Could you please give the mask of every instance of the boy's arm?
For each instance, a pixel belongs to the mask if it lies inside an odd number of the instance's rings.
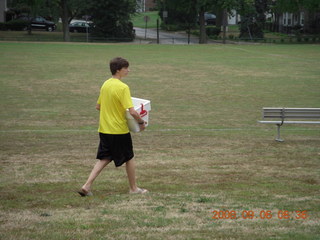
[[[100,110],[100,104],[96,104],[96,108],[99,112]]]
[[[141,117],[139,113],[134,109],[134,107],[130,108],[129,107],[129,112],[132,117],[138,122],[141,132],[142,131],[145,129],[145,122]]]

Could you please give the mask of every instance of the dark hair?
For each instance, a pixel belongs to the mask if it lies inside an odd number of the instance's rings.
[[[123,68],[127,68],[129,67],[129,63],[126,59],[119,57],[117,57],[113,59],[110,62],[110,70],[112,74],[112,75],[116,74],[117,70],[121,70]]]

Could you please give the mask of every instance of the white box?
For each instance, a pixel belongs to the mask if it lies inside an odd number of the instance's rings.
[[[132,101],[134,106],[134,108],[140,115],[142,119],[146,122],[147,122],[146,125],[147,127],[149,123],[149,112],[151,109],[151,105],[150,100],[143,99],[139,98],[136,98],[132,97]],[[132,132],[139,132],[140,130],[138,122],[133,118],[129,112],[128,108],[126,112],[126,117],[129,129]]]

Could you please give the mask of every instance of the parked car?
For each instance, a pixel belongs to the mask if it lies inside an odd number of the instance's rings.
[[[18,18],[27,21],[31,21],[31,28],[34,29],[42,29],[50,32],[55,30],[56,28],[56,24],[53,22],[49,21],[44,18],[40,16],[39,16],[32,18],[26,16],[22,16]]]
[[[93,22],[89,20],[77,19],[72,19],[70,23],[78,22],[89,23],[91,26],[93,23]]]
[[[205,24],[208,25],[216,25],[216,16],[214,14],[210,13],[207,13],[206,11],[205,16]]]
[[[73,22],[69,24],[69,31],[72,32],[81,32],[86,33],[87,31],[90,32],[93,30],[91,29],[95,26],[91,23],[82,21],[75,21],[77,22]]]
[[[216,15],[215,15],[211,13],[205,12],[204,16],[205,20],[205,25],[216,25]],[[199,20],[199,16],[198,15],[198,19],[197,23],[200,24]]]

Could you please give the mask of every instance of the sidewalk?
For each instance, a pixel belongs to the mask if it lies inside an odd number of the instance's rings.
[[[199,44],[199,38],[198,36],[190,35],[190,42],[188,43],[188,34],[183,32],[171,32],[167,31],[159,30],[159,43],[162,44]],[[140,44],[156,44],[157,42],[157,30],[155,29],[147,29],[147,31],[142,28],[138,28],[134,27],[136,35],[135,43]],[[225,42],[226,44],[247,45],[258,45],[262,43],[247,42],[243,41],[238,41],[226,40]],[[208,39],[206,44],[223,44],[223,40],[216,40]]]
[[[159,36],[160,44],[188,44],[188,36],[186,33],[178,32],[171,32],[160,30],[159,31]],[[157,43],[157,30],[155,29],[148,29],[146,30],[142,28],[135,28],[136,38],[135,42],[136,41],[143,43],[143,41],[147,42],[148,43]],[[189,44],[199,44],[199,38],[191,35]]]

